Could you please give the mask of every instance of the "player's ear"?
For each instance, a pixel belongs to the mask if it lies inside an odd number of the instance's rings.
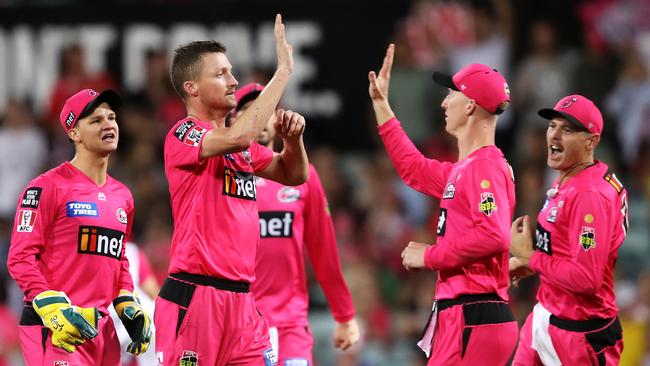
[[[71,129],[68,132],[68,136],[71,141],[78,142],[80,141],[80,135],[78,130],[76,127]]]
[[[476,101],[473,99],[468,99],[465,109],[466,114],[469,115],[473,114],[476,109]]]
[[[198,87],[197,83],[191,80],[190,80],[183,82],[183,88],[185,92],[188,96],[192,96],[196,97],[198,94]]]
[[[587,151],[593,151],[596,147],[598,144],[600,140],[600,135],[592,135],[588,137],[586,141],[586,147]]]

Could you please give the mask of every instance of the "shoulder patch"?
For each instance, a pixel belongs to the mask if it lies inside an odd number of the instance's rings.
[[[608,172],[607,172],[603,179],[609,183],[617,192],[619,195],[623,190],[624,189],[623,185],[614,173]]]
[[[25,190],[24,196],[21,201],[21,208],[28,208],[37,209],[39,204],[40,196],[42,192],[42,187],[30,187]]]
[[[174,133],[177,139],[183,142],[186,135],[190,129],[196,125],[195,122],[191,121],[185,121],[177,127]]]

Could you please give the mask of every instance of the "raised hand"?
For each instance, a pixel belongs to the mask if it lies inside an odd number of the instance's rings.
[[[375,112],[378,125],[382,124],[394,117],[394,114],[389,104],[388,99],[389,85],[394,54],[395,44],[390,44],[387,49],[381,69],[377,75],[374,71],[370,71],[368,75],[369,83],[369,94],[372,101]]]
[[[277,62],[277,66],[278,70],[282,69],[287,71],[288,73],[292,72],[293,65],[292,46],[287,42],[285,34],[285,27],[282,21],[282,17],[280,14],[276,14],[274,30],[276,44]]]

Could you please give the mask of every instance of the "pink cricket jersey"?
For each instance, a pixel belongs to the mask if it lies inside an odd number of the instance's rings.
[[[107,313],[107,307],[118,294],[120,289],[133,290],[128,261],[124,253],[126,242],[130,234],[134,211],[132,194],[126,186],[109,176],[105,184],[101,187],[70,163],[66,162],[32,180],[22,194],[18,202],[8,258],[8,270],[25,294],[25,301],[31,301],[37,294],[48,289],[62,291],[66,293],[74,305],[85,307],[97,306],[103,313]]]
[[[610,318],[616,316],[618,311],[615,301],[613,282],[613,274],[618,250],[626,235],[628,227],[628,211],[627,192],[615,175],[609,172],[606,164],[597,161],[596,164],[580,172],[569,180],[563,183],[555,197],[548,199],[538,216],[535,237],[535,251],[529,263],[531,269],[540,274],[540,284],[537,296],[538,301],[553,314],[561,318],[572,320],[584,320],[596,318]]]
[[[307,325],[308,301],[307,281],[304,263],[304,248],[306,248],[316,276],[324,291],[334,317],[337,322],[344,322],[354,318],[354,308],[349,290],[345,282],[339,261],[335,232],[323,189],[318,175],[314,167],[310,165],[308,180],[300,186],[290,187],[265,179],[258,178],[257,183],[260,233],[261,239],[256,266],[257,280],[252,287],[257,306],[268,321],[269,325],[279,327]]]
[[[508,250],[510,242],[510,229],[515,203],[515,191],[512,171],[500,150],[495,146],[488,146],[478,149],[462,160],[455,163],[442,162],[424,157],[413,144],[402,129],[398,120],[394,118],[379,127],[380,135],[400,177],[411,187],[423,193],[441,199],[436,243],[425,251],[425,264],[427,268],[438,270],[438,279],[435,298],[439,300],[455,298],[463,294],[497,293],[503,300],[508,300]]]
[[[207,122],[187,118],[177,122],[167,135],[164,146],[165,170],[169,186],[174,227],[169,274],[181,272],[204,275],[238,281],[253,282],[255,278],[255,257],[259,239],[259,229],[254,172],[265,169],[274,157],[272,151],[256,143],[252,144],[249,150],[202,159],[198,158],[205,133],[213,127]]]

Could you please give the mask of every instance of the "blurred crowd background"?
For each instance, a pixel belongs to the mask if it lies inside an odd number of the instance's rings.
[[[310,20],[334,23],[348,11],[358,18],[358,27],[336,30],[354,39],[356,32],[370,38],[365,42],[338,42],[318,57],[333,68],[309,85],[312,95],[323,82],[341,89],[339,102],[308,108],[295,88],[283,103],[307,116],[306,140],[310,159],[319,172],[327,194],[338,237],[340,257],[362,327],[362,341],[349,352],[336,352],[332,346],[333,322],[318,284],[310,278],[312,330],[316,338],[315,357],[318,365],[424,365],[426,360],[415,344],[430,313],[436,278],[432,271],[412,273],[403,270],[399,253],[409,240],[434,243],[439,203],[410,189],[400,181],[377,136],[367,92],[367,71],[378,69],[388,41],[397,45],[390,92],[392,105],[408,134],[427,156],[442,160],[456,160],[456,142],[445,134],[440,104],[446,91],[431,82],[431,70],[455,72],[467,63],[481,62],[500,70],[509,81],[513,105],[499,120],[497,141],[515,170],[518,214],[536,215],[556,174],[546,168],[545,122],[535,114],[538,109],[552,106],[562,96],[577,92],[594,100],[605,116],[605,128],[597,156],[615,171],[630,193],[630,232],[618,255],[616,290],[624,331],[625,351],[620,365],[650,365],[650,100],[650,0],[552,1],[496,0],[449,1],[433,0],[385,1],[314,1],[328,13],[314,14]],[[73,148],[61,131],[57,118],[63,103],[74,91],[89,87],[99,90],[114,88],[123,94],[126,104],[118,114],[121,147],[111,158],[109,173],[126,184],[134,193],[136,212],[133,239],[149,261],[151,270],[140,281],[163,281],[167,271],[170,242],[173,229],[162,156],[163,138],[172,124],[186,115],[183,105],[171,88],[168,75],[169,48],[147,49],[139,84],[130,83],[124,70],[110,61],[100,68],[85,55],[87,48],[70,41],[57,52],[58,67],[49,71],[48,93],[35,97],[14,84],[0,90],[0,365],[22,365],[16,329],[23,295],[6,272],[6,260],[18,194],[31,178],[73,157]],[[0,37],[17,30],[21,20],[38,29],[30,17],[45,22],[47,12],[82,8],[75,23],[83,23],[86,15],[94,21],[124,23],[120,17],[103,18],[101,11],[74,0],[0,0]],[[273,69],[273,62],[237,68],[242,55],[236,43],[226,43],[240,86],[251,81],[266,82]],[[521,322],[535,303],[537,278],[529,278],[511,290],[511,305]],[[292,7],[306,6],[292,1],[266,2],[267,12],[251,23],[271,21],[276,10],[284,13],[288,31],[299,16],[292,17]],[[141,9],[191,9],[194,2],[187,0],[134,1]],[[7,70],[10,57],[9,37],[0,38],[0,71]],[[219,8],[232,9],[236,0],[211,2],[200,6],[214,8],[212,24],[219,24]],[[367,45],[377,46],[370,54],[351,57],[350,50]],[[361,65],[362,72],[350,78],[345,72],[346,65]],[[315,65],[300,60],[296,69],[302,75]],[[126,1],[104,1],[102,7],[125,6]],[[288,33],[291,44],[305,34]],[[0,83],[8,83],[10,73],[0,73]],[[353,107],[361,113],[339,113]],[[327,32],[322,32],[321,43],[327,44]],[[365,8],[374,14],[363,19]]]

